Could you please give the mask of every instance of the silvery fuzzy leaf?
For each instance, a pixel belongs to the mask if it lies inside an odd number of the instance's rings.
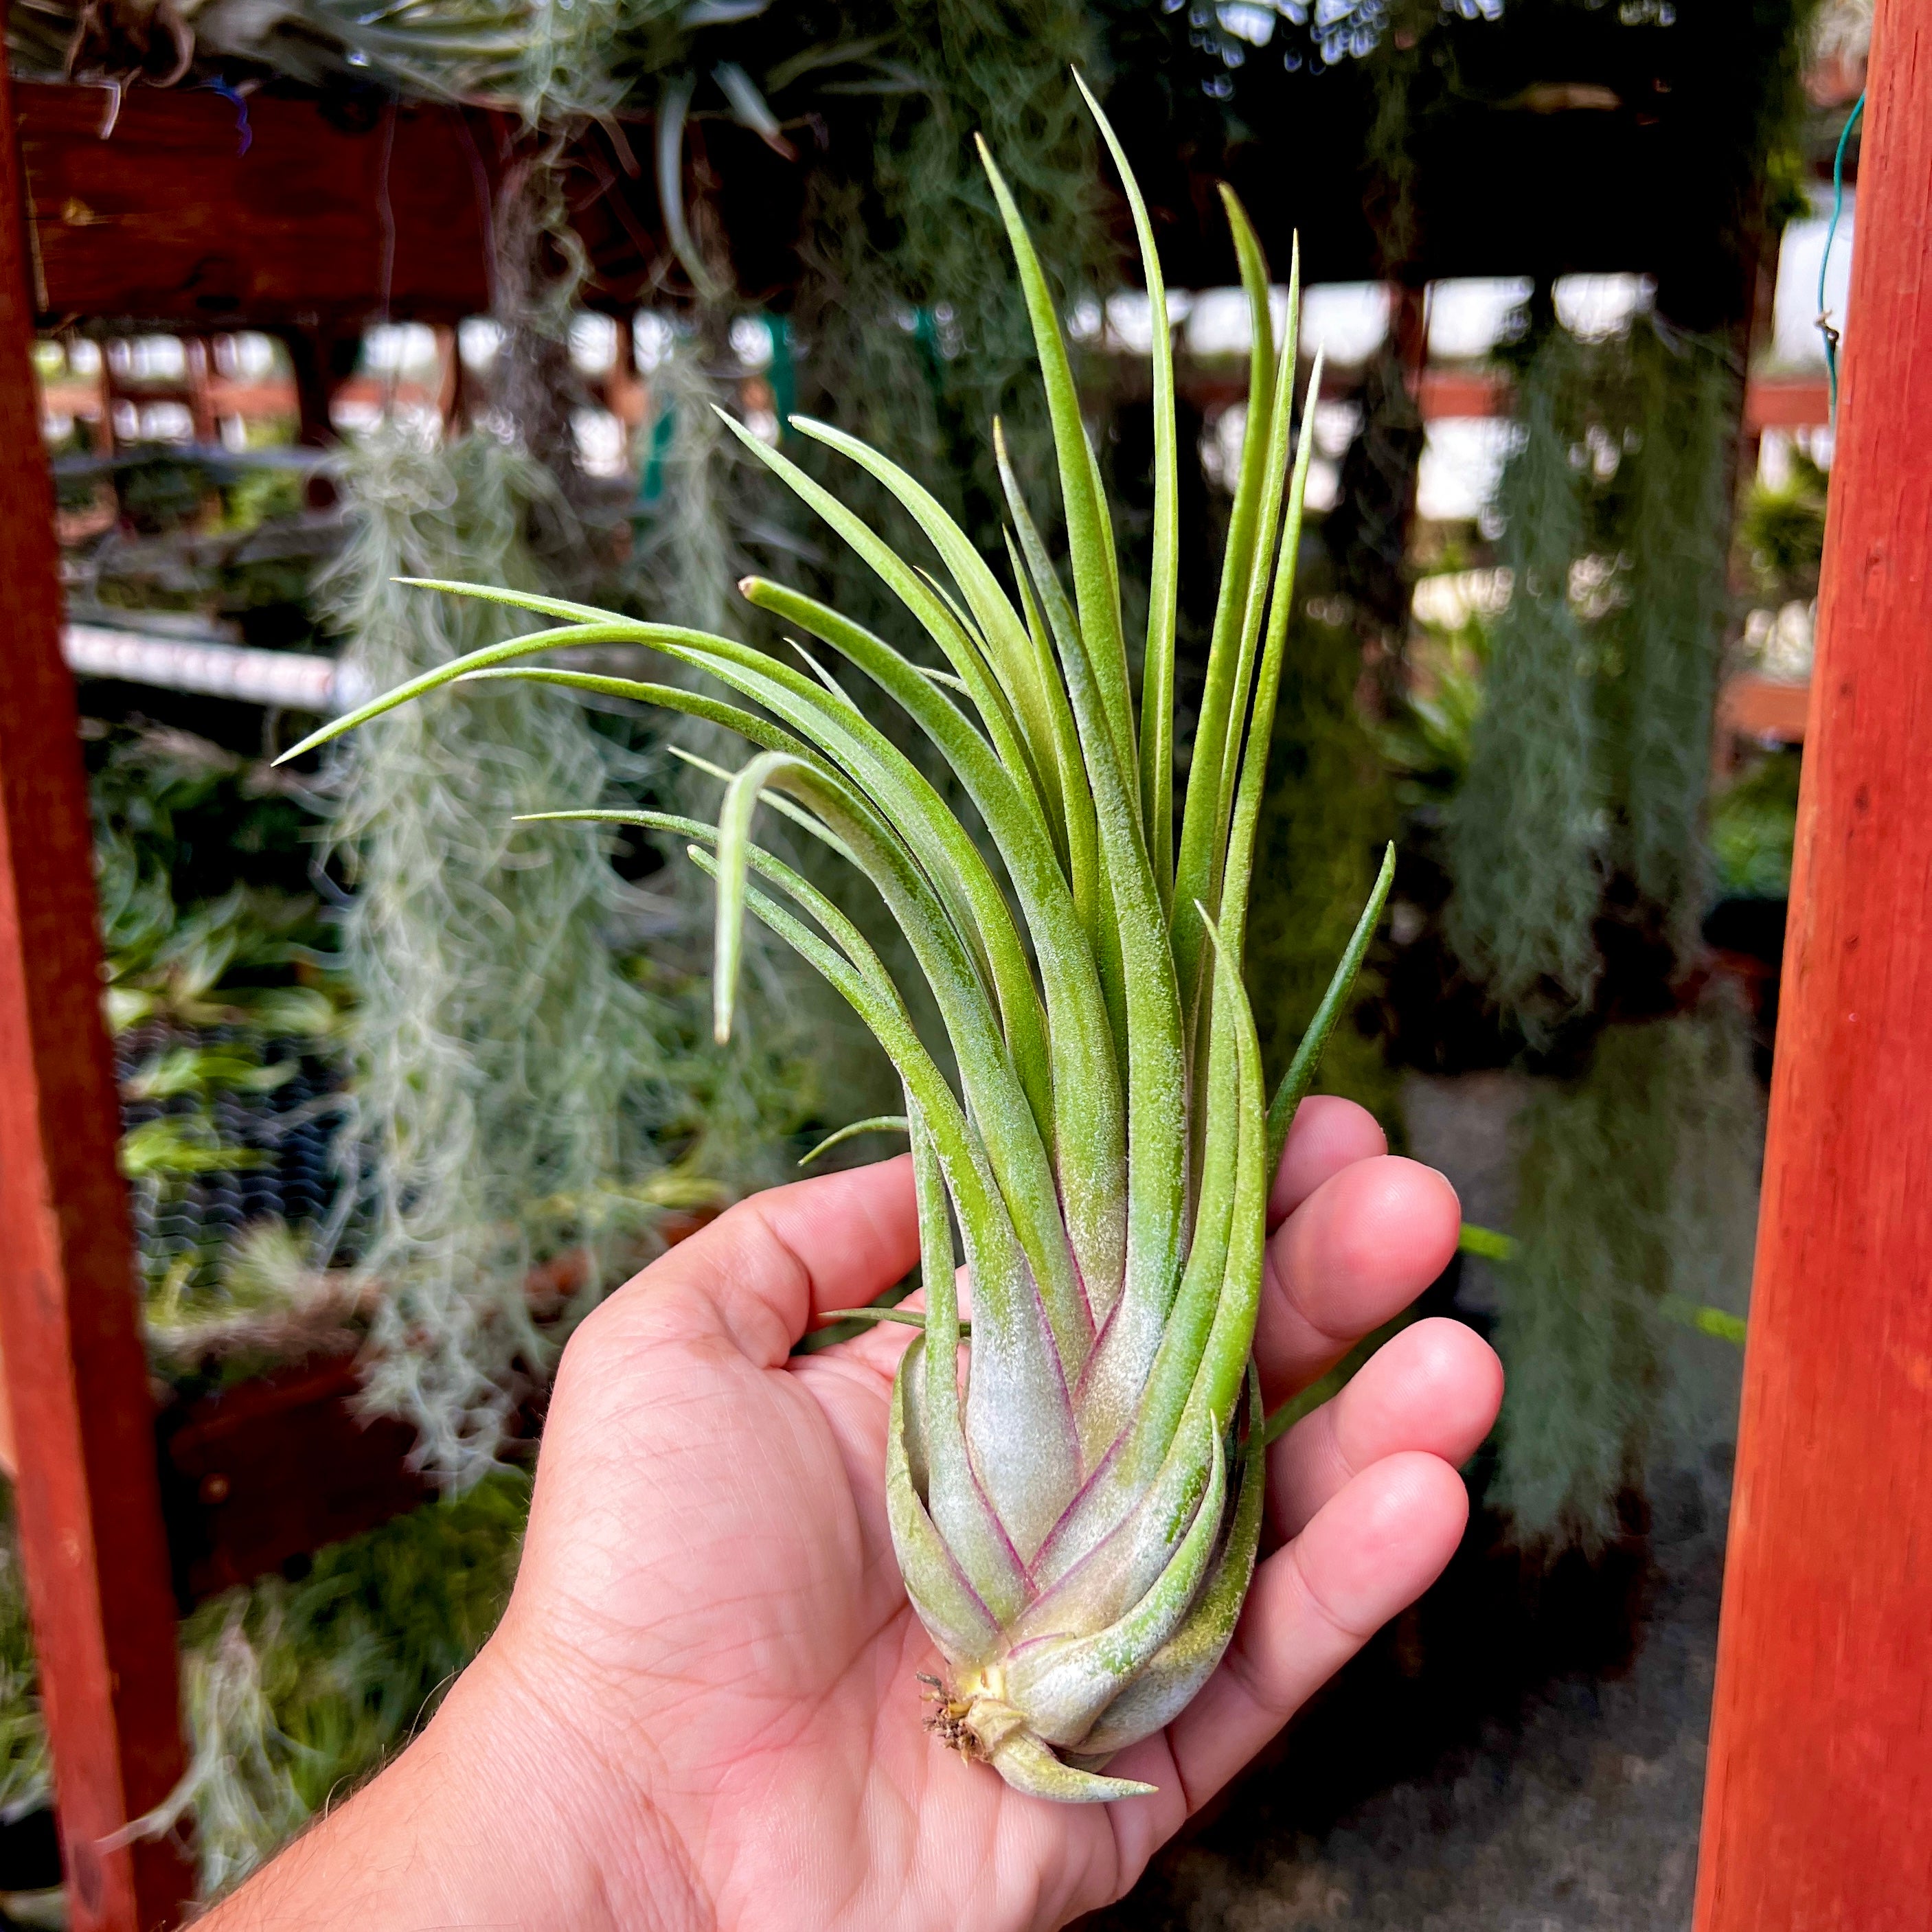
[[[1100,1714],[1184,1624],[1208,1570],[1218,1543],[1226,1492],[1225,1459],[1216,1437],[1210,1486],[1184,1540],[1151,1589],[1124,1616],[1091,1635],[1072,1639],[1044,1639],[1016,1648],[1006,1662],[1005,1696],[1025,1712],[1036,1734],[1048,1743],[1077,1747]]]
[[[1015,1645],[1053,1634],[1088,1633],[1114,1622],[1153,1587],[1189,1531],[1212,1483],[1216,1448],[1212,1420],[1203,1408],[1191,1409],[1153,1483],[1118,1527],[1076,1563],[1057,1573],[1046,1562],[1035,1565],[1035,1580],[1044,1587],[1014,1628]]]
[[[888,1426],[886,1498],[889,1522],[896,1556],[913,1606],[934,1642],[956,1668],[975,1667],[997,1654],[1003,1642],[998,1624],[963,1575],[937,1532],[914,1487],[906,1448],[907,1366],[915,1351],[908,1348],[896,1375]]]
[[[1082,1742],[1076,1759],[1084,1768],[1094,1768],[1115,1752],[1165,1728],[1186,1708],[1218,1667],[1238,1622],[1252,1576],[1257,1552],[1265,1477],[1266,1447],[1258,1389],[1251,1371],[1250,1431],[1234,1519],[1214,1573],[1180,1630],[1150,1660],[1136,1679],[1103,1712]]]
[[[1025,1315],[1037,1324],[1032,1337],[1012,1336],[1010,1341],[980,1315],[976,1315],[966,1402],[966,1434],[974,1472],[1022,1562],[1029,1561],[1042,1544],[1079,1487],[1082,1469],[1072,1407],[1043,1316],[1036,1303]]]

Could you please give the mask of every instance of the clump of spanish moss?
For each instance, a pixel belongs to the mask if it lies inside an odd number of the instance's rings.
[[[1624,447],[1636,446],[1618,466],[1623,493],[1610,507],[1610,529],[1619,563],[1618,601],[1607,617],[1620,674],[1610,680],[1611,792],[1616,806],[1610,862],[1628,872],[1640,904],[1658,909],[1679,953],[1694,947],[1708,873],[1702,842],[1712,710],[1728,604],[1726,572],[1739,384],[1726,360],[1711,344],[1670,338],[1657,327],[1631,331]]]
[[[1595,1546],[1618,1534],[1619,1495],[1642,1487],[1646,1468],[1670,1436],[1717,1440],[1736,1389],[1736,1342],[1710,1334],[1711,1311],[1741,1316],[1749,1292],[1762,1111],[1742,1018],[1730,1000],[1713,996],[1696,1010],[1664,1020],[1605,1029],[1586,1072],[1573,1081],[1543,1083],[1516,1122],[1520,1176],[1514,1258],[1496,1272],[1502,1317],[1496,1336],[1507,1373],[1498,1472],[1490,1496],[1528,1545]]]
[[[1594,1546],[1614,1533],[1620,1494],[1641,1484],[1684,1331],[1672,1313],[1738,1308],[1748,1276],[1757,1161],[1756,1098],[1741,1020],[1723,1001],[1666,1018],[1696,959],[1709,867],[1704,842],[1710,723],[1726,617],[1730,474],[1739,385],[1720,351],[1647,317],[1606,342],[1580,343],[1548,318],[1519,378],[1518,443],[1502,483],[1499,560],[1514,576],[1509,605],[1496,623],[1466,781],[1448,808],[1444,850],[1454,883],[1448,930],[1466,967],[1532,1046],[1587,1053],[1580,1076],[1542,1087],[1521,1119],[1516,1260],[1498,1273],[1503,1302],[1497,1340],[1509,1371],[1496,1498],[1528,1544]]]
[[[1646,318],[1609,342],[1586,345],[1551,323],[1520,375],[1517,444],[1501,484],[1499,560],[1514,580],[1509,604],[1497,621],[1468,778],[1449,811],[1445,851],[1456,888],[1448,917],[1451,940],[1471,971],[1533,1040],[1589,1004],[1604,965],[1597,928],[1609,885],[1619,881],[1627,902],[1620,916],[1652,929],[1681,956],[1694,948],[1706,873],[1702,841],[1711,716],[1726,615],[1730,467],[1740,391],[1719,350]]]
[[[639,520],[635,567],[643,600],[654,613],[676,611],[677,621],[710,631],[738,632],[748,611],[736,587],[754,564],[748,534],[748,510],[754,502],[763,508],[760,469],[718,418],[718,410],[733,400],[730,387],[706,367],[707,344],[698,331],[680,332],[650,376],[650,411],[641,434],[646,472],[640,492],[647,512]],[[657,658],[649,674],[675,676],[679,668]]]
[[[898,0],[886,11],[897,58],[922,84],[883,92],[863,168],[823,170],[814,177],[799,328],[812,344],[808,370],[818,410],[932,483],[982,547],[998,550],[1002,512],[989,427],[999,417],[1022,475],[1050,460],[1046,416],[1031,376],[1031,341],[1022,291],[1013,277],[987,271],[1002,248],[998,211],[972,146],[978,134],[1000,157],[1065,309],[1114,279],[1092,135],[1071,75],[1095,55],[1095,23],[1075,0]],[[834,600],[860,616],[877,594],[866,575],[838,560]],[[853,500],[896,543],[910,532],[902,514],[881,492],[863,492]]]
[[[526,1285],[534,1263],[574,1250],[586,1300],[605,1287],[656,1203],[678,1196],[636,1123],[637,1096],[664,1076],[672,1017],[622,972],[607,930],[623,909],[623,886],[596,843],[515,818],[604,790],[610,757],[583,711],[559,694],[478,687],[390,722],[352,747],[333,836],[355,891],[343,915],[343,955],[361,994],[353,1023],[352,1139],[365,1151],[369,1226],[359,1265],[377,1288],[371,1318],[368,1399],[417,1424],[425,1466],[460,1485],[490,1467],[526,1376],[542,1371],[550,1348],[534,1320]],[[363,453],[351,481],[356,529],[329,586],[350,657],[378,688],[512,632],[521,621],[494,604],[428,596],[394,581],[408,576],[460,577],[530,588],[536,573],[524,536],[532,499],[550,487],[542,472],[495,437],[479,434],[435,450],[388,436]]]
[[[1587,548],[1580,484],[1570,454],[1576,439],[1570,417],[1582,362],[1578,346],[1566,332],[1552,329],[1520,377],[1517,412],[1521,443],[1505,469],[1497,506],[1504,523],[1498,561],[1512,574],[1512,596],[1497,623],[1468,778],[1449,809],[1445,844],[1455,890],[1449,913],[1451,943],[1500,1006],[1519,1013],[1570,1010],[1588,999],[1600,967],[1592,931],[1600,902],[1604,792],[1589,640],[1570,594],[1571,571]]]

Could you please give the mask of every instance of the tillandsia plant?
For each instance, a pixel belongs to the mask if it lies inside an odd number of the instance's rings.
[[[1223,190],[1253,321],[1250,412],[1177,847],[1172,726],[1178,551],[1176,424],[1167,307],[1148,215],[1113,132],[1088,94],[1132,204],[1152,310],[1157,490],[1149,612],[1137,719],[1110,518],[1047,284],[1012,194],[982,145],[1028,306],[1052,422],[1070,594],[1002,445],[1010,590],[922,486],[875,450],[820,422],[794,424],[877,478],[917,521],[951,581],[914,566],[781,453],[737,433],[883,579],[946,662],[928,669],[814,598],[756,577],[740,586],[750,602],[830,648],[874,681],[931,740],[977,811],[1006,881],[921,774],[802,645],[802,671],[723,637],[470,584],[424,587],[512,602],[556,624],[419,676],[316,734],[298,751],[458,678],[524,679],[644,701],[729,727],[758,750],[727,784],[716,826],[651,812],[556,813],[680,834],[718,887],[714,1000],[719,1037],[729,1030],[746,911],[782,935],[848,998],[890,1054],[903,1082],[917,1202],[926,1306],[895,1380],[886,1450],[890,1527],[910,1598],[948,1664],[934,1727],[1024,1791],[1059,1800],[1102,1800],[1149,1789],[1101,1774],[1109,1756],[1173,1719],[1216,1668],[1250,1586],[1260,1530],[1266,1427],[1252,1360],[1270,1181],[1292,1118],[1378,916],[1390,863],[1271,1105],[1240,966],[1258,817],[1289,614],[1310,438],[1290,465],[1294,326],[1276,344],[1263,254],[1239,203]],[[828,898],[750,836],[760,802],[770,802],[864,873],[879,891],[929,985],[958,1072],[956,1090],[922,1040],[880,957]],[[503,661],[574,645],[640,644],[716,678],[758,711],[675,686]],[[955,1282],[955,1222],[970,1284],[970,1324]]]

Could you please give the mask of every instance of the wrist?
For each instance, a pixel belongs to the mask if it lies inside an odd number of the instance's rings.
[[[607,1736],[599,1700],[567,1656],[548,1657],[545,1643],[527,1642],[513,1613],[454,1688],[436,1720],[452,1720],[451,1749],[469,1780],[487,1784],[497,1817],[500,1856],[514,1872],[525,1874],[524,1852],[533,1833],[543,1834],[546,1849],[540,1884],[519,1883],[550,1907],[514,1923],[586,1932],[715,1932],[716,1916],[686,1844],[662,1809],[648,1774],[653,1755],[650,1739],[627,1730]]]
[[[460,1678],[425,1731],[373,1782],[317,1820],[304,1835],[202,1922],[212,1932],[286,1926],[358,1932],[449,1932],[469,1927],[553,1932],[693,1932],[710,1921],[680,1844],[629,1779],[605,1780],[580,1742],[540,1695],[539,1684],[493,1643]]]

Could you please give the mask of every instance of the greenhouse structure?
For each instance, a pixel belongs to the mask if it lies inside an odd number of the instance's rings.
[[[893,1550],[932,1648],[927,1725],[1020,1804],[1144,1792],[1119,1768],[1202,1694],[1278,1545],[1273,1460],[1409,1328],[1454,1323],[1501,1360],[1501,1408],[1456,1455],[1468,1520],[1441,1570],[1090,1923],[1106,1927],[1916,1928],[1926,1922],[1932,1769],[1932,970],[1921,962],[1932,854],[1932,11],[1904,0],[10,0],[0,68],[0,1923],[150,1932],[212,1907],[406,1750],[497,1628],[516,1575],[560,1359],[592,1312],[704,1248],[736,1202],[911,1151],[922,1268],[796,1339],[790,1365],[916,1330],[886,1430]],[[1413,1300],[1280,1384],[1257,1337],[1275,1162],[1305,1095],[1454,1186],[1456,1249]],[[1172,1587],[1172,1616],[1084,1704],[1028,1654],[1076,1578],[1180,1497],[1179,1528],[1078,1634],[1082,1670]]]

